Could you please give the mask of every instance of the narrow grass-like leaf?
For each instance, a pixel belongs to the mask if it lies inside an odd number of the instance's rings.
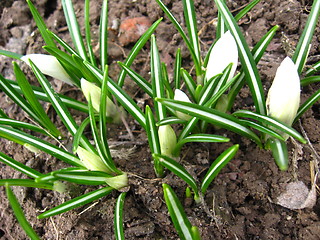
[[[152,154],[154,158],[158,158],[161,164],[183,180],[191,187],[194,192],[195,196],[196,197],[194,198],[199,200],[199,196],[197,184],[194,178],[189,174],[185,168],[176,161],[168,156],[156,154]]]
[[[110,92],[125,109],[136,119],[143,128],[145,128],[146,124],[146,120],[144,115],[141,110],[138,106],[128,94],[126,94],[110,77],[108,80],[108,89]],[[91,65],[90,63],[85,61],[84,64],[89,68],[92,73],[96,75],[98,79],[102,82],[103,76],[100,70]]]
[[[49,183],[38,183],[33,180],[29,179],[0,179],[0,186],[6,186],[4,185],[13,186],[18,186],[27,187],[40,188],[44,189],[53,190],[53,184]]]
[[[306,76],[308,77],[314,74],[320,70],[320,61],[316,63],[306,71]],[[1,54],[1,49],[0,52]]]
[[[160,143],[158,134],[158,130],[156,126],[154,116],[149,106],[146,106],[145,112],[146,116],[146,131],[148,139],[150,150],[152,154],[160,154],[161,152]],[[154,168],[156,173],[159,177],[163,176],[163,168],[160,164],[159,159],[153,157],[154,161]]]
[[[94,113],[94,111],[91,100],[91,95],[88,100],[89,111],[90,127],[91,125],[92,134],[94,139],[95,145],[98,151],[98,153],[101,159],[104,163],[106,167],[111,171],[109,172],[118,172],[112,160],[111,154],[110,153],[109,148],[105,149],[104,150],[104,146],[101,141],[98,129],[96,123],[96,119]]]
[[[85,0],[85,9],[84,13],[85,23],[85,30],[86,46],[87,44],[89,58],[92,65],[97,66],[96,59],[94,55],[94,54],[91,42],[91,38],[90,23],[90,0]]]
[[[245,118],[249,118],[254,119],[262,123],[262,124],[266,124],[274,127],[279,130],[284,132],[300,141],[300,142],[305,144],[307,142],[306,141],[301,134],[291,127],[288,126],[279,121],[272,118],[268,116],[261,115],[250,111],[244,110],[240,110],[232,114],[235,116]]]
[[[68,110],[52,87],[49,82],[46,78],[36,66],[30,60],[30,64],[32,68],[34,73],[50,101],[55,110],[66,127],[72,135],[75,135],[78,127],[75,121]],[[89,149],[93,150],[92,146],[87,139],[83,136],[80,141],[82,146],[83,146],[87,149]]]
[[[101,82],[97,77],[93,74],[83,62],[82,58],[76,57],[78,56],[73,55],[72,57],[74,62],[77,66],[77,67],[82,73],[83,78],[84,78],[89,81],[96,83],[100,88]]]
[[[206,174],[202,182],[201,187],[201,191],[204,195],[208,187],[213,180],[218,174],[225,165],[234,157],[237,152],[239,148],[239,146],[240,145],[236,144],[226,150],[221,154],[219,156],[212,164]]]
[[[201,90],[200,94],[199,105],[202,105],[210,99],[216,90],[217,85],[219,82],[220,77],[221,79],[221,74],[218,74],[205,83],[204,87]]]
[[[79,159],[73,155],[68,152],[53,145],[43,140],[18,130],[9,127],[1,126],[0,127],[0,136],[12,141],[26,143],[30,144],[30,145],[55,157],[72,165],[81,167],[83,166]]]
[[[180,34],[182,38],[186,44],[194,62],[197,76],[201,76],[202,74],[201,64],[198,60],[197,56],[193,48],[193,46],[191,42],[188,38],[183,29],[177,20],[172,14],[170,11],[164,4],[161,0],[156,0],[160,7],[165,13],[170,20],[174,25]]]
[[[181,83],[181,70],[180,72],[182,60],[181,54],[181,50],[179,47],[176,52],[175,62],[174,67],[174,79],[175,89],[180,89]]]
[[[16,120],[1,117],[0,120],[0,124],[14,127],[15,128],[22,128],[31,130],[45,135],[49,135],[47,134],[49,133],[42,128],[35,125],[29,123],[23,122]]]
[[[305,86],[310,84],[320,82],[320,76],[318,75],[314,76],[310,76],[305,78],[300,81],[301,85],[301,86]]]
[[[112,177],[112,176],[103,172],[94,171],[82,170],[77,170],[73,171],[62,171],[55,173],[53,173],[53,176],[60,180],[64,180],[70,182],[83,185],[106,185],[106,179]]]
[[[160,58],[157,46],[156,44],[156,40],[154,35],[152,35],[151,38],[151,80],[152,84],[153,96],[154,97],[162,98],[165,97],[164,90],[163,75],[162,77]],[[154,102],[156,115],[157,115],[157,118],[159,121],[166,117],[166,109],[162,104],[158,102]]]
[[[165,105],[177,111],[181,111],[182,112],[198,118],[207,122],[218,126],[232,131],[250,139],[254,141],[260,146],[262,146],[260,140],[256,134],[249,129],[241,125],[240,121],[234,117],[229,115],[207,107],[198,105],[196,104],[178,101],[167,99],[155,99]]]
[[[235,16],[235,20],[238,21],[244,16],[255,6],[257,5],[255,4],[257,4],[262,0],[254,0],[248,4]]]
[[[194,101],[196,101],[195,91],[197,87],[195,82],[194,81],[191,76],[185,69],[181,68],[181,74],[187,87],[189,94],[193,100]]]
[[[77,50],[79,54],[83,59],[83,60],[87,60],[87,54],[82,37],[80,30],[79,25],[77,21],[72,2],[72,0],[61,0],[65,17],[71,37],[75,47]]]
[[[24,96],[29,103],[33,110],[41,120],[42,125],[47,129],[48,129],[51,134],[56,137],[60,137],[61,133],[60,132],[52,122],[48,116],[39,102],[32,89],[26,77],[17,64],[17,63],[13,62],[13,67],[16,78],[17,81],[22,91]]]
[[[83,112],[88,112],[88,108],[86,104],[83,103],[69,97],[65,96],[61,94],[58,94],[58,96],[65,105],[69,108],[75,109],[80,111]],[[42,89],[42,88],[35,86],[31,85],[32,88],[34,93],[38,99],[44,101],[49,102],[50,100]],[[20,87],[17,83],[16,81],[6,79],[6,81],[10,84],[12,88],[18,92],[20,94],[22,94],[22,91]]]
[[[103,71],[108,62],[108,0],[103,0],[100,17],[99,32],[99,36],[100,56],[100,62],[102,70]]]
[[[131,50],[124,63],[127,67],[130,67],[136,57],[145,44],[149,39],[159,24],[162,20],[162,18],[161,18],[155,22],[139,39]],[[125,79],[126,73],[124,70],[122,70],[119,75],[118,80],[117,82],[120,87],[121,89],[122,87]]]
[[[297,46],[293,56],[292,58],[293,62],[297,65],[298,71],[299,75],[302,71],[306,62],[308,55],[310,47],[310,44],[319,18],[320,12],[320,0],[314,0],[313,3],[312,7],[302,34],[301,35]]]
[[[170,125],[175,124],[184,124],[188,122],[179,118],[173,117],[167,117],[156,123],[156,126]]]
[[[129,68],[124,64],[120,62],[118,62],[118,63],[131,78],[134,81],[138,84],[140,88],[152,98],[153,96],[152,88],[150,83],[137,73]]]
[[[116,203],[114,215],[114,228],[115,236],[116,240],[123,240],[125,239],[124,235],[123,222],[123,214],[124,202],[126,194],[126,192],[124,192],[119,195],[119,196]]]
[[[9,166],[22,173],[27,175],[28,176],[32,178],[36,178],[42,175],[41,173],[19,162],[11,158],[5,154],[1,152],[0,153],[0,162],[1,162]]]
[[[263,125],[252,121],[240,119],[240,122],[247,126],[251,127],[259,131],[268,135],[272,136],[281,140],[284,140],[282,136],[278,133],[272,129],[267,127]]]
[[[28,5],[31,13],[32,13],[34,21],[35,21],[39,31],[43,39],[48,46],[56,46],[55,42],[53,40],[50,35],[47,31],[47,27],[43,19],[38,11],[30,0],[27,0]]]
[[[41,124],[42,123],[41,120],[34,111],[29,103],[18,93],[2,75],[0,75],[0,87],[2,91],[4,91],[7,96],[11,99],[19,106],[31,117],[37,122]]]
[[[58,180],[54,175],[55,173],[59,173],[67,171],[71,171],[82,170],[80,171],[86,170],[85,168],[75,167],[67,167],[69,168],[64,168],[54,171],[50,172],[46,174],[42,174],[42,176],[37,177],[35,180],[35,182],[39,183],[42,182],[52,182]]]
[[[77,55],[75,56],[81,57],[78,52],[77,52],[67,43],[57,35],[51,31],[49,30],[47,30],[48,32],[52,37],[54,39],[69,53],[72,55]]]
[[[216,4],[224,19],[226,24],[234,37],[238,47],[240,60],[246,76],[246,80],[249,86],[252,96],[257,112],[263,115],[266,115],[266,107],[264,94],[262,85],[260,77],[253,57],[243,35],[236,22],[223,0],[215,0]]]
[[[1,49],[0,50],[0,55],[6,56],[17,60],[20,60],[23,55],[8,51]]]
[[[73,142],[72,151],[75,153],[78,147],[82,136],[85,129],[90,123],[90,118],[88,117],[84,119],[81,124],[77,130],[76,134],[73,137]]]
[[[268,148],[270,148],[272,152],[272,154],[274,158],[276,163],[280,170],[285,171],[288,169],[288,161],[289,163],[288,156],[288,152],[287,147],[285,142],[275,138],[268,138],[267,143]]]
[[[165,63],[161,63],[161,68],[162,76],[163,80],[162,81],[164,85],[166,94],[168,98],[173,99],[174,97],[174,93],[171,87],[168,74],[166,65]]]
[[[185,21],[188,31],[189,38],[196,57],[197,58],[197,62],[201,63],[202,62],[201,58],[199,42],[198,36],[197,23],[194,5],[193,0],[183,0],[182,2],[183,4]]]
[[[218,12],[217,22],[216,33],[216,39],[215,41],[219,40],[221,37],[226,31],[227,30],[225,24],[224,19],[222,17],[220,12]],[[215,44],[212,44],[206,56],[205,62],[205,66],[207,66],[208,58],[210,55],[211,50],[214,45]]]
[[[183,207],[178,198],[170,186],[166,184],[163,184],[164,198],[170,214],[170,216],[178,233],[180,238],[184,240],[191,240],[193,239],[192,226],[187,217],[183,209]]]
[[[85,194],[70,200],[64,203],[45,212],[41,214],[36,218],[41,219],[59,214],[84,205],[103,197],[107,195],[115,189],[111,187],[106,187],[104,188],[98,189]]]
[[[106,157],[106,160],[110,166],[116,169],[112,159],[108,143],[107,134],[107,116],[106,118],[107,112],[107,101],[111,101],[108,98],[108,84],[107,86],[108,80],[108,66],[106,65],[105,67],[104,76],[101,89],[100,103],[99,116],[99,127],[100,133],[101,147],[105,157]]]
[[[320,98],[320,89],[317,91],[302,104],[299,108],[296,116],[293,122],[294,123],[299,120],[302,115],[310,108],[312,107],[314,103],[318,101]]]
[[[192,117],[194,118],[191,118],[185,126],[180,133],[178,140],[178,142],[181,141],[189,135],[196,126],[196,125],[200,119],[196,117]]]
[[[6,189],[6,194],[12,209],[20,225],[30,239],[35,240],[40,240],[40,238],[31,226],[27,219],[26,218],[20,205],[15,195],[11,189],[7,184]]]
[[[174,151],[173,150],[174,155],[179,151],[184,144],[192,142],[229,142],[230,140],[229,138],[218,135],[208,134],[192,134],[177,142],[177,144]]]

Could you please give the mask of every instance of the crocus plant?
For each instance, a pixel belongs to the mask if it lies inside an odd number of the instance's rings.
[[[8,198],[23,228],[32,239],[40,239],[25,218],[19,204],[12,191],[11,186],[22,186],[42,188],[53,190],[64,189],[61,180],[82,185],[100,186],[100,188],[79,196],[40,214],[37,218],[44,218],[65,212],[98,199],[114,191],[128,191],[128,174],[117,168],[108,146],[107,131],[108,120],[119,123],[125,116],[125,109],[146,132],[156,177],[162,177],[171,172],[186,182],[189,196],[193,194],[196,203],[203,204],[206,191],[219,172],[236,155],[240,144],[235,144],[225,150],[211,163],[202,179],[195,179],[180,160],[180,152],[184,145],[195,142],[207,142],[211,143],[228,142],[230,138],[213,134],[210,124],[233,132],[250,139],[259,146],[271,149],[277,164],[282,171],[288,169],[287,137],[291,136],[305,144],[305,139],[291,126],[316,101],[320,98],[320,90],[299,107],[300,97],[300,78],[308,53],[309,46],[320,11],[320,0],[315,0],[306,25],[292,60],[288,57],[284,59],[277,71],[266,101],[257,65],[279,26],[272,27],[251,51],[237,23],[247,12],[260,1],[254,0],[233,17],[223,0],[215,0],[219,12],[217,25],[216,38],[207,54],[201,53],[193,0],[182,0],[185,23],[187,34],[167,7],[161,0],[155,0],[177,29],[188,48],[194,64],[194,71],[188,71],[182,67],[182,61],[180,49],[176,53],[172,83],[165,64],[161,62],[154,31],[162,19],[155,22],[142,36],[135,45],[124,63],[119,63],[122,69],[116,82],[108,76],[107,43],[107,19],[108,7],[107,0],[102,1],[99,44],[100,50],[100,61],[96,61],[91,44],[89,13],[89,0],[85,5],[85,19],[86,45],[82,38],[71,0],[61,0],[71,37],[75,48],[71,47],[54,33],[48,30],[39,13],[30,0],[26,0],[46,45],[44,49],[51,55],[37,54],[21,55],[0,49],[0,54],[25,62],[30,66],[42,88],[31,86],[17,62],[12,63],[17,81],[8,80],[0,75],[0,88],[27,113],[36,124],[25,123],[9,118],[4,111],[0,110],[0,137],[8,139],[35,151],[43,151],[67,163],[69,167],[46,173],[41,173],[24,165],[0,152],[0,161],[27,175],[30,179],[0,179],[0,185],[5,185]],[[174,225],[181,239],[200,239],[200,232],[197,226],[192,226],[185,213],[178,197],[169,185],[163,184],[164,198]],[[72,153],[27,132],[34,131],[59,141],[63,138],[62,134],[51,121],[39,101],[50,102],[69,133],[73,138]],[[149,39],[151,43],[151,83],[130,68],[135,58]],[[87,102],[83,103],[56,93],[44,74],[75,86],[82,90]],[[143,109],[122,89],[126,75],[130,76],[144,92],[150,96],[153,108],[147,106]],[[244,84],[248,84],[256,111],[238,110],[233,112],[232,106],[236,96]],[[115,209],[115,231],[116,239],[124,239],[122,216],[126,192],[119,194]],[[88,116],[79,126],[67,108],[72,108],[87,113]],[[310,78],[320,68],[320,63],[316,63],[301,82],[305,85],[316,81]],[[92,133],[91,142],[83,132],[89,125]]]

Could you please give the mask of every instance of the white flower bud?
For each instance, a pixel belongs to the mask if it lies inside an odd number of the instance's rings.
[[[159,139],[160,145],[161,154],[170,157],[174,156],[172,154],[175,147],[177,143],[176,135],[174,131],[170,125],[163,125],[159,127],[158,132]]]
[[[278,68],[272,85],[269,90],[266,103],[267,103],[268,115],[284,123],[289,126],[291,126],[296,115],[299,107],[300,99],[300,79],[297,70],[297,68],[293,61],[287,56],[282,62]]]
[[[43,74],[47,75],[72,85],[73,83],[72,79],[70,77],[57,59],[57,58],[51,55],[39,54],[29,54],[22,57],[21,56],[21,60],[28,64],[30,67],[29,59],[36,65]]]
[[[89,100],[89,97],[91,97],[91,102],[94,109],[98,112],[100,111],[100,106],[101,90],[99,87],[83,78],[81,80],[81,88],[86,99]],[[119,123],[121,120],[121,116],[125,116],[125,112],[122,107],[117,108],[117,107],[112,101],[109,97],[107,97],[106,112],[106,116],[112,118],[114,123]]]
[[[105,164],[99,156],[79,146],[78,147],[76,152],[82,162],[87,169],[93,171],[100,171],[110,173],[110,171],[108,167]]]
[[[209,80],[216,75],[222,73],[225,68],[231,63],[233,63],[231,71],[228,80],[230,80],[233,76],[236,70],[238,61],[238,50],[236,42],[230,31],[227,31],[215,44],[211,50],[207,66],[207,68],[205,76],[205,81]]]
[[[186,102],[192,103],[191,102],[187,95],[182,91],[178,89],[176,89],[174,95],[174,100]],[[186,120],[187,121],[191,119],[191,116],[187,114],[177,111],[176,112],[177,117],[183,120]]]

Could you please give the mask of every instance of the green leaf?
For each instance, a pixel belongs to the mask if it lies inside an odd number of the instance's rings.
[[[199,42],[198,36],[197,23],[194,5],[193,0],[183,0],[182,2],[183,4],[185,21],[188,31],[190,42],[194,51],[197,62],[201,63],[202,62],[201,57]]]
[[[51,134],[56,137],[61,137],[61,133],[60,132],[52,122],[42,107],[34,93],[26,77],[17,64],[17,63],[13,62],[13,67],[16,78],[17,81],[22,91],[24,96],[29,103],[33,110],[41,120],[42,125],[47,129],[48,129]]]
[[[45,212],[41,214],[36,218],[41,219],[59,214],[73,209],[84,205],[96,200],[97,200],[107,195],[112,192],[115,189],[111,187],[103,187],[105,188],[98,189],[85,194],[70,200],[64,203]]]
[[[17,60],[20,60],[23,55],[8,51],[0,49],[0,55],[6,56]]]
[[[47,31],[51,36],[54,39],[60,44],[63,48],[64,49],[71,55],[75,55],[79,57],[81,57],[78,52],[77,52],[67,43],[57,35],[51,31],[47,29]]]
[[[311,83],[315,83],[320,82],[320,76],[316,75],[318,76],[312,76],[306,77],[303,79],[302,79],[300,83],[301,83],[301,86],[305,86],[311,84]]]
[[[122,192],[119,196],[117,200],[114,215],[114,228],[115,236],[116,240],[123,240],[125,239],[124,235],[123,222],[123,214],[124,202],[126,194],[126,192]]]
[[[172,88],[171,87],[170,83],[167,69],[166,64],[162,62],[161,65],[162,78],[163,78],[162,82],[163,82],[165,92],[168,97],[169,98],[173,99],[174,97],[174,93]]]
[[[293,122],[294,123],[299,120],[299,119],[308,109],[312,107],[314,103],[318,101],[320,97],[320,89],[317,91],[302,104],[299,108],[296,116]]]
[[[222,15],[226,24],[234,37],[238,47],[240,60],[244,71],[246,76],[246,80],[249,86],[255,106],[258,113],[265,115],[267,111],[266,112],[266,107],[264,94],[262,85],[260,77],[253,57],[242,33],[240,29],[232,15],[223,0],[215,0],[218,7],[219,11]]]
[[[244,16],[255,6],[257,5],[255,4],[257,4],[262,0],[253,0],[253,1],[249,3],[235,16],[235,20],[238,21]]]
[[[167,117],[156,123],[156,126],[168,125],[177,124],[184,124],[188,122],[179,118],[173,117]]]
[[[152,35],[151,38],[151,80],[152,84],[153,96],[154,97],[162,98],[165,97],[164,90],[164,86],[162,74],[161,69],[160,58],[158,50],[156,43],[156,40],[154,35]],[[166,109],[162,104],[158,102],[154,102],[156,115],[158,120],[162,120],[166,115]]]
[[[272,150],[272,154],[274,158],[276,163],[280,170],[285,171],[288,169],[288,152],[287,147],[285,142],[275,138],[268,138],[267,142],[267,146]]]
[[[130,67],[136,57],[140,51],[149,39],[159,24],[162,20],[162,18],[161,18],[155,22],[140,38],[136,43],[127,57],[124,63],[127,67]],[[125,79],[126,73],[124,70],[122,70],[119,75],[118,80],[117,82],[120,87],[121,89],[122,87]]]
[[[35,240],[40,240],[40,238],[31,226],[27,219],[26,218],[20,205],[15,195],[9,186],[7,184],[6,189],[6,194],[12,209],[20,225],[30,239]]]
[[[183,78],[187,88],[190,95],[194,102],[195,101],[197,100],[195,95],[195,91],[197,87],[195,82],[194,81],[191,76],[185,69],[181,68],[181,74]]]
[[[234,117],[229,115],[207,107],[198,105],[196,104],[178,101],[167,99],[155,99],[161,102],[165,105],[177,111],[181,111],[182,112],[198,118],[207,122],[218,126],[232,131],[250,139],[254,141],[260,146],[262,146],[260,140],[256,134],[249,129],[241,125],[240,121]]]
[[[85,9],[84,13],[85,23],[85,31],[86,43],[88,50],[89,58],[92,65],[97,66],[96,58],[95,57],[92,46],[91,41],[90,23],[90,0],[85,0]],[[107,30],[107,28],[105,25],[104,28],[105,26]],[[102,18],[102,13],[101,16]],[[103,7],[102,9],[104,9]]]
[[[197,75],[197,76],[201,76],[202,74],[201,64],[198,60],[197,56],[195,52],[192,44],[189,40],[183,29],[179,23],[169,10],[164,4],[161,0],[156,0],[160,7],[165,13],[170,20],[174,25],[180,34],[182,38],[186,44],[194,62]]]
[[[48,46],[56,46],[56,45],[50,35],[47,31],[47,27],[43,19],[38,11],[30,0],[27,0],[28,5],[31,12],[33,16],[34,21],[35,21],[39,31],[43,39]]]
[[[29,187],[46,189],[53,190],[53,184],[49,183],[38,183],[33,180],[29,179],[0,179],[0,186],[16,186]]]
[[[178,198],[170,186],[166,184],[162,184],[163,188],[165,201],[167,206],[173,223],[181,239],[191,240],[193,239],[192,226],[187,217],[183,209],[183,207]]]
[[[61,94],[58,94],[58,96],[65,105],[69,108],[75,109],[86,113],[88,112],[88,108],[86,104],[83,103],[69,97],[65,96]],[[31,86],[32,88],[34,93],[38,99],[44,101],[49,102],[49,99],[42,89],[42,88],[32,85]],[[22,94],[22,91],[20,87],[17,83],[16,81],[6,79],[6,80],[11,86],[14,90],[20,94]]]
[[[307,77],[308,77],[314,74],[319,71],[320,67],[320,61],[318,62],[313,65],[312,66],[311,68],[306,71],[306,73],[305,73]],[[1,53],[1,49],[0,51]]]
[[[5,154],[1,152],[0,153],[0,162],[1,162],[9,166],[22,173],[27,175],[28,176],[32,178],[36,178],[41,176],[43,175],[39,172],[17,161],[11,158]]]
[[[284,138],[278,133],[272,129],[267,127],[263,125],[252,121],[240,119],[240,122],[244,124],[245,126],[249,126],[259,131],[268,135],[272,136],[281,140],[284,140]]]
[[[195,196],[195,199],[199,200],[199,194],[197,184],[194,178],[189,174],[185,168],[176,161],[171,158],[164,155],[154,154],[153,155],[154,158],[158,158],[161,164],[183,180],[191,187],[194,192]]]
[[[0,87],[2,91],[4,91],[7,96],[20,107],[32,118],[37,122],[40,124],[42,123],[41,120],[34,111],[30,104],[18,93],[2,75],[0,75]]]
[[[174,66],[174,77],[175,89],[180,89],[181,75],[181,70],[180,72],[182,60],[181,54],[181,50],[179,47],[176,52],[176,54]]]
[[[83,185],[106,185],[106,182],[105,182],[107,178],[111,178],[112,176],[103,172],[96,171],[80,170],[69,170],[64,171],[59,171],[55,173],[51,174],[55,177],[60,180],[64,180],[70,182]]]
[[[46,131],[42,128],[32,124],[15,120],[7,118],[2,118],[1,116],[0,120],[0,124],[5,125],[11,126],[15,128],[22,128],[31,130],[45,135],[49,135],[47,131]]]
[[[34,147],[51,155],[65,162],[75,166],[79,166],[81,167],[83,166],[79,159],[73,155],[68,152],[53,145],[43,140],[18,130],[9,127],[1,126],[0,127],[0,136],[10,140],[13,141],[20,143],[27,143]]]
[[[319,18],[320,12],[320,0],[314,0],[313,3],[312,7],[302,34],[301,35],[297,46],[293,56],[292,58],[293,62],[297,65],[298,71],[299,75],[302,71],[306,62],[310,47],[310,44]]]
[[[77,21],[72,2],[72,0],[61,0],[65,17],[72,40],[76,49],[79,54],[83,59],[83,60],[87,60],[87,54],[82,37],[80,30],[79,25]]]
[[[137,73],[136,72],[132,70],[124,64],[120,62],[117,63],[123,68],[123,69],[131,78],[134,81],[138,84],[140,88],[152,98],[153,98],[153,96],[152,87],[150,83]]]
[[[108,63],[108,0],[103,0],[103,1],[100,18],[99,31],[99,36],[100,56],[100,62],[102,70],[103,72],[105,68],[105,67]]]
[[[229,138],[218,135],[208,134],[192,134],[178,141],[174,151],[173,150],[174,155],[179,151],[184,144],[192,142],[229,142],[230,140]]]
[[[221,154],[219,156],[212,164],[206,174],[202,182],[201,187],[201,191],[204,195],[208,187],[213,180],[218,174],[225,165],[234,157],[237,152],[239,148],[239,146],[240,145],[236,144],[226,150]]]
[[[154,116],[149,106],[146,106],[145,112],[146,116],[146,131],[148,139],[150,150],[152,154],[160,154],[161,152],[160,143],[158,134],[158,130],[156,126]],[[156,174],[160,177],[163,176],[164,172],[163,171],[163,167],[160,165],[159,160],[158,158],[154,158],[154,166]]]
[[[294,129],[288,126],[287,126],[281,122],[270,117],[258,114],[250,111],[244,110],[240,110],[234,113],[233,114],[233,115],[238,117],[255,119],[263,124],[269,125],[274,127],[279,130],[284,132],[300,141],[300,142],[305,144],[306,142],[306,140]]]

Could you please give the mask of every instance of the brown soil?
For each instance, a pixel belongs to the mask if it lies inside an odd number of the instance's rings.
[[[284,191],[287,184],[300,179],[311,189],[310,162],[316,158],[308,145],[298,146],[290,142],[288,147],[291,158],[298,152],[297,168],[292,163],[288,172],[280,172],[276,166],[270,153],[260,149],[253,143],[230,132],[219,130],[219,134],[224,134],[231,138],[231,144],[196,144],[188,145],[184,148],[183,163],[193,175],[201,179],[209,164],[224,150],[233,144],[240,143],[240,149],[236,156],[221,172],[209,188],[205,198],[206,207],[185,202],[185,210],[192,224],[200,227],[202,239],[320,239],[320,205],[319,200],[312,209],[290,210],[276,204],[277,197]],[[169,217],[167,209],[164,203],[161,184],[169,183],[183,202],[186,184],[170,173],[163,179],[157,179],[154,174],[145,134],[131,119],[129,125],[134,134],[135,140],[130,140],[124,126],[110,125],[109,132],[115,160],[120,169],[130,173],[130,189],[125,200],[124,223],[126,239],[177,239],[178,237]],[[37,220],[36,215],[92,188],[77,188],[70,185],[71,190],[67,195],[49,191],[16,187],[14,190],[32,226],[43,239],[113,239],[113,210],[118,193],[115,192],[93,204],[45,220]],[[251,47],[275,24],[281,25],[279,31],[259,64],[260,71],[265,89],[269,88],[277,67],[283,58],[291,53],[301,33],[312,1],[300,1],[262,0],[241,22],[241,27]],[[43,44],[24,0],[16,1],[0,1],[0,48],[23,54],[27,53],[42,52]],[[122,0],[109,2],[109,22],[135,17],[148,17],[152,23],[164,15],[155,2],[145,0],[139,1]],[[182,47],[183,64],[186,69],[192,69],[190,57],[180,37],[170,22],[165,18],[156,31],[156,36],[162,59],[168,66],[169,73],[171,73],[175,52],[178,47]],[[42,153],[36,155],[13,143],[0,139],[0,150],[17,160],[45,173],[64,166],[61,162]],[[38,0],[36,4],[50,29],[70,43],[60,1]],[[214,33],[214,26],[208,23],[216,16],[217,10],[212,1],[195,0],[195,5],[198,19],[199,29],[203,28],[201,35],[201,47],[206,51],[213,41]],[[3,189],[1,187],[0,210],[0,239],[26,239],[11,211]],[[298,123],[294,126],[300,131],[304,129],[315,151],[319,152],[320,121],[319,104],[315,104],[301,119],[301,128]],[[120,47],[117,33],[110,31],[109,54],[110,74],[115,80],[119,70],[116,61],[123,61],[134,43],[121,43],[124,47]],[[11,102],[4,94],[0,93],[1,108],[5,110],[9,116],[19,120],[28,121],[24,113]],[[149,79],[149,48],[147,45],[133,66],[145,77]],[[91,17],[94,41],[97,41],[100,4],[92,0]],[[253,106],[249,91],[245,86],[237,98],[235,109]],[[126,79],[125,89],[143,105],[147,103],[147,99],[130,80]],[[10,59],[0,56],[0,73],[7,78],[14,79]],[[19,178],[23,175],[0,163],[0,178]],[[180,1],[167,0],[165,2],[182,23],[182,5]],[[319,38],[315,37],[310,53],[310,60],[308,64],[319,60],[320,45]],[[64,85],[54,82],[59,91],[77,98],[82,98],[80,92]],[[302,102],[319,88],[319,83],[302,89]],[[83,21],[83,1],[77,1],[75,7],[81,23]],[[241,0],[227,2],[230,8],[236,10],[248,1]],[[80,122],[84,115],[74,111],[76,117]],[[29,69],[25,65],[23,68],[35,83]],[[52,115],[58,126],[63,124]],[[48,104],[49,114],[53,112]],[[320,36],[318,28],[315,36]]]

